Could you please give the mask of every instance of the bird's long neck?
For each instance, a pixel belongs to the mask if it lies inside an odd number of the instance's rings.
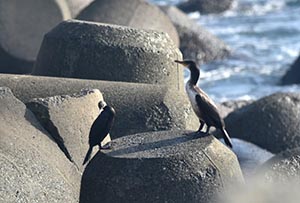
[[[188,82],[193,85],[196,85],[200,75],[200,71],[199,70],[196,66],[193,65],[189,67],[190,73],[190,78]]]

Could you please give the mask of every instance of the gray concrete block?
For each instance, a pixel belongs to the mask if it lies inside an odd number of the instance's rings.
[[[298,147],[299,148],[289,149],[280,153],[269,160],[260,167],[257,172],[259,174],[263,177],[265,181],[275,183],[291,183],[295,182],[299,184],[300,184],[300,148]]]
[[[24,0],[20,1],[16,0],[0,1],[0,25],[1,29],[0,36],[0,72],[5,73],[29,73],[32,71],[33,65],[38,53],[44,34],[46,33],[60,22],[71,17],[69,10],[65,1],[63,0],[45,0],[41,1],[31,0]]]
[[[300,121],[299,117],[300,113],[300,95],[296,93],[277,93],[263,98],[239,109],[231,113],[225,118],[226,128],[230,136],[239,138],[253,143],[273,153],[278,153],[287,149],[291,149],[300,146]]]
[[[86,153],[89,148],[88,142],[90,129],[94,121],[100,113],[98,106],[99,101],[103,101],[103,97],[99,90],[95,89],[86,89],[74,94],[41,98],[37,98],[29,101],[26,105],[35,115],[44,128],[47,130],[70,161],[74,163],[81,172],[83,168],[82,163]],[[93,151],[96,152],[96,147]]]
[[[170,18],[177,30],[180,40],[180,49],[182,52],[183,58],[196,60],[199,63],[206,63],[217,59],[221,59],[226,57],[230,54],[230,50],[228,46],[221,40],[207,30],[191,19],[184,13],[177,8],[173,6],[161,6],[162,11],[166,13]]]
[[[183,74],[173,60],[181,58],[181,53],[174,45],[171,40],[166,34],[154,31],[148,31],[113,25],[103,24],[74,20],[70,20],[61,23],[51,31],[45,35],[35,66],[33,73],[35,75],[77,78],[141,83],[162,84],[177,88],[183,86]]]
[[[0,171],[1,175],[0,180],[1,187],[0,194],[0,202],[78,202],[79,185],[81,176],[79,172],[71,162],[64,155],[53,140],[51,140],[50,136],[42,127],[31,112],[23,103],[13,96],[12,92],[7,88],[0,88],[0,166]]]
[[[225,118],[230,113],[245,106],[250,104],[254,102],[254,100],[236,100],[232,101],[228,101],[216,104],[218,108],[220,114],[222,118]]]
[[[291,66],[283,77],[282,76],[281,82],[283,85],[298,84],[300,83],[300,55]]]
[[[124,1],[116,0],[96,0],[81,12],[77,17],[77,19],[104,23],[120,25],[138,28],[139,29],[155,30],[163,32],[168,33],[171,38],[177,47],[179,46],[179,40],[177,32],[169,18],[156,6],[151,4],[144,0],[128,0]]]
[[[80,202],[84,203],[103,202],[193,202],[201,203],[216,202],[216,198],[219,193],[233,187],[237,187],[243,182],[243,178],[238,161],[234,153],[212,136],[208,136],[200,138],[192,134],[188,131],[163,131],[161,132],[138,134],[123,137],[112,141],[112,150],[100,152],[91,160],[83,174],[80,195]]]
[[[103,81],[71,79],[47,77],[27,76],[0,74],[0,86],[6,86],[10,87],[16,96],[24,102],[28,102],[31,98],[43,98],[51,96],[72,94],[78,92],[84,88],[95,88],[100,90],[106,102],[115,108],[116,112],[116,118],[114,126],[111,132],[112,138],[120,137],[125,135],[142,132],[163,130],[176,129],[191,129],[196,130],[199,126],[199,122],[192,109],[185,93],[180,91],[169,89],[168,87],[161,85],[141,84]]]
[[[182,2],[177,5],[179,9],[183,10],[185,12],[193,12],[198,11],[202,14],[215,13],[220,13],[230,9],[231,8],[234,1],[232,0],[187,0],[189,1]]]

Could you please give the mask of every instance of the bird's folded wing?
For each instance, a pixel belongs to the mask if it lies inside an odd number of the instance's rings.
[[[197,94],[196,97],[196,101],[198,105],[201,109],[203,116],[214,122],[214,126],[215,125],[218,127],[222,127],[223,125],[222,120],[219,113],[217,107],[213,104],[215,103],[211,103],[209,98],[204,96],[201,96]]]

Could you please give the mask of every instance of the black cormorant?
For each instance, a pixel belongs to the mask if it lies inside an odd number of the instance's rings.
[[[200,122],[200,126],[197,132],[201,131],[205,124],[208,126],[205,133],[209,133],[210,126],[214,126],[216,129],[220,129],[222,132],[224,140],[227,145],[232,148],[232,143],[228,134],[225,128],[225,124],[218,111],[217,107],[214,102],[210,99],[206,93],[197,86],[197,84],[200,74],[200,72],[195,62],[190,60],[179,61],[177,59],[175,62],[179,63],[189,69],[190,73],[190,78],[186,84],[186,91],[190,101],[193,109],[195,113],[198,117]]]
[[[93,123],[90,130],[89,137],[89,149],[86,155],[84,160],[83,165],[89,160],[92,152],[93,147],[97,145],[99,146],[99,150],[104,148],[101,147],[101,143],[103,140],[108,134],[112,127],[114,120],[115,115],[115,111],[112,107],[108,106],[105,102],[101,101],[97,104],[100,110],[103,108],[103,110]]]

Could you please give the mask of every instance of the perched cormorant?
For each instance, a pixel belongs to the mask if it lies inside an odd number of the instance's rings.
[[[83,165],[89,160],[92,152],[93,147],[97,145],[99,146],[99,150],[104,148],[101,147],[101,143],[103,140],[108,134],[113,124],[115,115],[115,111],[112,107],[108,106],[105,102],[101,101],[97,104],[100,110],[103,108],[103,110],[93,123],[90,130],[89,137],[89,149],[86,155],[84,160]]]
[[[218,111],[217,107],[214,103],[203,90],[202,90],[196,85],[200,75],[200,72],[196,65],[195,61],[188,60],[180,61],[176,60],[175,62],[179,63],[189,69],[190,73],[190,78],[186,84],[186,91],[190,101],[193,109],[195,113],[198,117],[200,122],[200,126],[197,132],[201,131],[205,123],[207,126],[206,133],[208,133],[211,126],[213,126],[217,129],[220,129],[222,132],[224,140],[227,145],[232,148],[232,143],[228,134],[225,128],[225,124]]]

